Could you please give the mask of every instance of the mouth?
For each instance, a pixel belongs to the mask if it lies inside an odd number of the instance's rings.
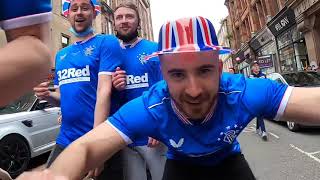
[[[81,23],[85,21],[85,19],[83,18],[79,18],[74,21],[77,23]]]

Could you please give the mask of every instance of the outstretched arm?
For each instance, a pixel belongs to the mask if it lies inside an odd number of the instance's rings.
[[[284,118],[291,121],[303,123],[313,123],[320,124],[320,109],[319,111],[320,103],[320,88],[301,88],[295,87],[293,89],[289,99],[288,103],[284,112]]]
[[[79,179],[83,178],[86,173],[90,170],[95,168],[101,165],[109,158],[114,154],[121,149],[126,146],[126,143],[116,130],[107,123],[103,123],[95,128],[84,136],[77,140],[73,143],[65,150],[62,153],[54,162],[50,168],[50,169],[55,175],[59,175],[67,177],[71,179]]]

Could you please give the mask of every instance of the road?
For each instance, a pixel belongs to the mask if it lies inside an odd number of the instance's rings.
[[[320,180],[320,129],[312,129],[302,130],[302,132],[292,132],[288,130],[284,124],[280,124],[270,121],[265,121],[268,134],[268,141],[263,141],[255,132],[255,121],[253,121],[244,131],[239,138],[242,149],[255,175],[258,180]]]

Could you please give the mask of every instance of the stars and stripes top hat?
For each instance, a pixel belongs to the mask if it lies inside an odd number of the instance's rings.
[[[67,17],[69,13],[69,11],[70,5],[72,0],[62,0],[62,12],[65,17]],[[97,14],[101,12],[101,7],[99,2],[97,1],[99,0],[90,0],[93,5],[94,5],[95,9],[95,10],[97,13]]]
[[[174,21],[169,22],[163,25],[160,30],[159,37],[158,47],[158,51],[146,57],[148,59],[155,57],[162,54],[176,53],[189,52],[195,52],[212,50],[219,51],[219,54],[230,54],[231,52],[230,48],[223,47],[218,45],[218,42],[215,30],[212,24],[208,19],[199,16],[197,17],[189,18],[185,18]]]

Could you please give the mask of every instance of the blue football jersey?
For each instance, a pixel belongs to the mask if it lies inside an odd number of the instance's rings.
[[[56,56],[55,85],[59,86],[61,97],[60,101],[61,103],[61,108],[63,119],[60,132],[56,143],[65,147],[75,140],[89,131],[93,128],[94,118],[94,111],[95,107],[98,81],[98,76],[104,74],[109,75],[116,70],[114,69],[121,65],[121,55],[119,42],[116,37],[107,35],[97,35],[86,41],[77,43],[69,46],[59,51]]]
[[[162,80],[162,76],[160,68],[160,63],[157,57],[150,60],[144,60],[144,57],[153,53],[157,51],[158,45],[157,43],[149,41],[145,39],[140,39],[131,45],[123,46],[125,45],[121,44],[123,56],[124,58],[123,62],[122,67],[127,73],[126,80],[126,89],[118,94],[120,98],[113,100],[113,107],[120,102],[121,106],[118,106],[119,108],[126,103],[142,95],[143,92],[147,90],[153,85]],[[148,141],[148,136],[143,140],[134,142],[134,146],[141,146],[146,145]]]
[[[124,91],[127,102],[142,95],[143,92],[149,89],[153,85],[161,80],[162,80],[162,75],[160,69],[160,63],[157,57],[150,60],[144,60],[145,55],[150,55],[155,52],[156,52],[158,48],[158,44],[154,42],[149,41],[145,39],[141,39],[137,44],[127,45],[130,47],[123,46],[122,51],[124,58],[123,67],[127,74],[126,81],[126,88]]]
[[[13,29],[26,26],[43,23],[48,22],[51,18],[51,0],[1,0],[0,5],[0,27],[4,29]]]
[[[115,114],[106,121],[113,126],[120,134],[128,144],[136,141],[145,136],[149,136],[159,140],[165,144],[168,148],[167,158],[171,159],[188,161],[200,165],[214,165],[220,162],[224,158],[233,154],[241,152],[237,137],[241,132],[253,118],[261,115],[267,118],[279,118],[283,113],[292,90],[292,88],[282,84],[277,83],[267,79],[246,79],[241,75],[237,75],[223,74],[221,78],[217,105],[208,121],[199,122],[193,121],[189,124],[184,122],[174,109],[172,104],[167,85],[165,81],[161,81],[154,86],[140,97],[135,99],[124,106]],[[259,92],[259,98],[256,97]]]

